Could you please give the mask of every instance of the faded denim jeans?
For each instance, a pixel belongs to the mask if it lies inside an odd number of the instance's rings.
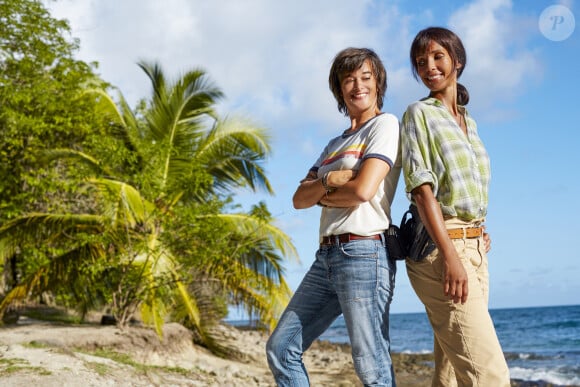
[[[302,360],[303,352],[343,313],[350,340],[354,366],[358,376],[365,386],[395,386],[394,375],[390,353],[389,328],[389,309],[393,294],[396,268],[395,261],[388,258],[383,239],[379,240],[357,240],[338,245],[321,245],[316,254],[316,259],[299,286],[269,339],[266,348],[268,362],[278,386],[287,387],[291,386],[296,387],[309,386],[308,375]]]

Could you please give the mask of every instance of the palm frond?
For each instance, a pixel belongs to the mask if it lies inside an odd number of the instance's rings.
[[[30,241],[39,241],[49,239],[55,239],[60,235],[76,233],[80,231],[84,232],[101,233],[104,229],[104,224],[106,219],[99,215],[81,214],[56,214],[34,213],[6,222],[0,229],[0,262],[4,262],[8,258],[14,255],[18,247]]]
[[[139,137],[139,121],[128,104],[122,93],[118,91],[118,103],[116,103],[108,92],[102,88],[91,88],[84,91],[85,95],[95,96],[97,99],[96,109],[98,114],[108,120],[111,126],[113,135],[122,141],[127,149],[137,154],[137,160],[141,164],[143,156],[138,145]]]
[[[41,281],[42,277],[42,272],[36,272],[29,277],[27,281],[22,282],[11,289],[2,300],[0,303],[0,317],[3,316],[10,306],[24,300],[28,298],[32,288],[37,287]]]
[[[50,258],[46,263],[37,267],[34,272],[30,273],[7,294],[0,304],[0,315],[2,315],[10,305],[41,294],[49,290],[55,293],[64,293],[75,298],[77,309],[83,312],[90,308],[95,306],[94,288],[90,284],[94,278],[90,278],[84,269],[92,263],[104,259],[108,254],[102,243],[96,243],[86,243],[72,247],[68,250]],[[93,291],[86,291],[89,287]]]
[[[83,93],[84,95],[93,97],[97,100],[96,109],[96,113],[106,118],[110,122],[122,126],[128,126],[123,115],[117,107],[116,103],[111,96],[105,89],[101,88],[86,88]]]
[[[203,133],[205,116],[216,116],[213,107],[218,99],[224,94],[208,80],[204,71],[200,70],[190,71],[173,83],[168,83],[160,66],[154,63],[140,62],[140,66],[146,73],[152,82],[154,95],[151,105],[146,114],[148,134],[155,145],[156,151],[154,157],[161,168],[156,174],[159,180],[158,185],[161,191],[165,191],[172,181],[186,176],[191,169],[190,162],[192,152]]]
[[[180,308],[184,310],[191,322],[202,332],[204,331],[202,323],[201,313],[199,309],[195,298],[191,296],[191,294],[188,290],[184,283],[176,278],[176,282],[175,282],[179,300]],[[177,277],[175,272],[174,275]]]
[[[203,215],[198,218],[204,218],[215,217],[226,223],[235,230],[241,234],[248,236],[253,236],[257,239],[268,241],[272,248],[281,252],[282,255],[291,258],[295,258],[298,262],[298,253],[289,236],[277,227],[269,222],[264,221],[256,217],[246,214],[233,214],[222,213],[214,215]]]
[[[220,189],[237,188],[241,186],[249,186],[253,191],[260,187],[270,193],[274,193],[261,165],[269,155],[270,149],[268,142],[269,137],[265,129],[256,126],[242,119],[227,119],[216,123],[197,150],[196,161],[207,166],[208,171],[215,176],[216,184]]]
[[[159,64],[157,63],[151,63],[144,61],[140,61],[136,64],[146,73],[152,84],[153,88],[153,104],[157,100],[164,100],[166,97],[166,83],[164,74]]]
[[[126,225],[131,228],[141,225],[144,227],[154,227],[151,223],[156,208],[154,204],[142,197],[140,193],[135,187],[123,182],[104,178],[92,178],[87,180],[94,185],[99,191],[102,196],[107,199],[102,202],[106,205],[105,212],[105,216],[111,219],[112,223],[120,225]]]
[[[219,257],[214,257],[214,261],[205,265],[202,269],[210,278],[214,278],[229,296],[230,302],[235,305],[242,305],[249,316],[259,316],[260,321],[272,328],[283,309],[290,299],[292,292],[285,280],[282,276],[277,277],[267,273],[262,273],[237,255],[227,254],[220,254]]]
[[[257,316],[260,322],[265,325],[271,330],[273,330],[283,310],[290,300],[292,293],[290,288],[285,281],[284,282],[272,287],[267,291],[260,292],[251,287],[241,285],[236,288],[236,293],[232,293],[232,304],[242,303],[248,316]]]
[[[111,170],[99,160],[83,152],[71,149],[53,149],[51,150],[47,150],[42,153],[40,159],[43,162],[48,162],[56,160],[68,159],[87,166],[95,173],[105,175],[112,176],[113,174]]]
[[[140,307],[141,316],[144,323],[153,326],[158,335],[162,338],[163,326],[167,312],[167,306],[165,305],[164,298],[155,293],[155,288],[147,288],[148,292],[143,295],[143,300]]]

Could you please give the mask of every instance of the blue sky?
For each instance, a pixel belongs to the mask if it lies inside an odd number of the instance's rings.
[[[468,106],[492,159],[492,178],[487,228],[493,239],[490,256],[490,308],[580,304],[580,225],[576,222],[580,217],[580,128],[577,97],[580,87],[580,34],[572,20],[579,21],[578,5],[573,1],[486,0],[464,1],[306,0],[282,1],[266,0],[168,0],[161,2],[155,0],[45,1],[55,17],[69,19],[73,36],[81,40],[80,60],[98,62],[101,77],[118,87],[131,104],[151,93],[148,79],[135,63],[142,59],[159,62],[170,77],[201,66],[224,92],[227,98],[218,107],[223,114],[245,116],[271,131],[273,154],[265,166],[276,195],[242,192],[236,197],[246,207],[261,200],[266,201],[278,224],[292,238],[302,262],[287,262],[285,276],[294,290],[313,259],[317,247],[319,209],[293,210],[290,197],[330,137],[340,133],[349,123],[338,111],[326,81],[333,56],[346,46],[371,47],[381,56],[388,71],[388,89],[383,110],[401,117],[407,105],[426,95],[426,89],[412,78],[408,56],[411,41],[418,30],[431,25],[450,27],[464,40],[468,59],[461,81],[469,90],[472,98]],[[392,313],[417,312],[423,310],[408,281],[404,265],[399,262]],[[398,223],[408,204],[401,183],[393,207],[394,221]],[[542,13],[553,5],[559,5],[555,12]]]

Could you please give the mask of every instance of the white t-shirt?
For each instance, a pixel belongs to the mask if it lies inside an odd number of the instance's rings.
[[[323,207],[321,213],[319,237],[349,233],[366,236],[383,233],[390,226],[390,208],[396,189],[401,169],[401,163],[399,151],[399,135],[400,131],[398,119],[394,115],[387,113],[383,113],[370,120],[355,132],[344,134],[332,139],[325,148],[311,170],[317,173],[319,178],[329,171],[350,169],[359,170],[363,162],[369,158],[377,158],[386,162],[391,168],[385,179],[372,199],[355,207],[345,208]]]

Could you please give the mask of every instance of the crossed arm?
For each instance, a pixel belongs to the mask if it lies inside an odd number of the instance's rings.
[[[327,178],[327,185],[336,189],[328,194],[323,186],[320,178],[317,177],[315,172],[310,172],[300,183],[293,197],[293,204],[295,209],[302,209],[311,207],[317,204],[320,204],[331,207],[354,207],[371,199],[376,193],[378,188],[390,170],[390,166],[384,161],[377,158],[369,158],[363,162],[359,171],[347,170],[339,170],[329,172]]]

